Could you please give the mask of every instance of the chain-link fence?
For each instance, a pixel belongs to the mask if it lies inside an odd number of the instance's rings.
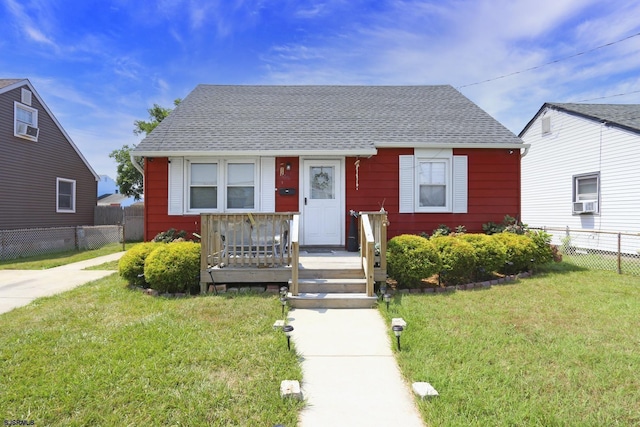
[[[122,225],[108,225],[106,226],[87,226],[6,230],[0,230],[0,260],[6,260],[41,255],[51,253],[75,250],[86,250],[97,249],[111,243],[122,243],[124,231]]]
[[[618,232],[603,231],[563,228],[544,227],[539,229],[553,235],[552,243],[557,246],[563,257],[563,261],[571,263],[585,268],[616,271],[621,274],[640,275],[640,234],[634,234]]]

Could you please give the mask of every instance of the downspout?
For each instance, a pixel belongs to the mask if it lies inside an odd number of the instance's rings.
[[[530,145],[524,147],[524,151],[525,152],[521,153],[521,158],[525,157],[527,155],[530,148]]]
[[[132,164],[143,176],[144,178],[144,171],[142,167],[138,164],[136,160],[136,155],[135,157],[134,153],[130,152],[130,159]]]

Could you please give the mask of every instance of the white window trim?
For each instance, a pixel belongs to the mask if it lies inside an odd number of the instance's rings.
[[[169,214],[191,214],[210,213],[227,212],[231,213],[254,212],[258,213],[261,199],[260,195],[263,190],[260,184],[260,179],[261,162],[259,158],[241,158],[233,159],[211,158],[184,158],[185,164],[183,172],[183,193],[184,197],[183,212],[180,213],[173,211]],[[216,163],[218,166],[218,177],[217,185],[218,189],[217,200],[217,208],[213,209],[190,209],[190,182],[191,164],[196,164],[198,163]],[[227,209],[227,173],[229,164],[250,164],[254,164],[254,208],[250,209]],[[172,162],[178,159],[171,159]],[[170,200],[170,210],[172,205]]]
[[[209,213],[222,211],[221,206],[223,206],[222,192],[223,184],[223,169],[222,160],[215,158],[201,158],[193,159],[185,158],[184,177],[183,181],[184,189],[183,193],[184,195],[184,213],[190,214]],[[217,195],[217,208],[207,209],[190,209],[190,198],[191,194],[190,190],[191,176],[191,164],[204,164],[217,164],[217,189],[218,187]]]
[[[453,155],[453,149],[414,149],[414,155],[399,155],[399,213],[468,213],[468,160],[466,155]],[[446,202],[444,207],[419,207],[419,163],[430,160],[441,161],[445,159],[447,163]]]
[[[28,125],[33,127],[38,128],[38,110],[36,109],[16,101],[14,101],[14,136],[32,141],[37,142],[38,138],[37,136],[32,136],[18,133],[18,127],[19,123],[25,123],[18,120],[18,108],[32,113],[33,121],[32,123],[27,123]]]
[[[572,177],[572,185],[573,189],[572,194],[572,203],[583,202],[588,201],[592,201],[596,202],[595,206],[596,206],[595,212],[590,212],[596,215],[600,213],[600,199],[601,189],[600,172],[593,172],[589,173],[574,175]],[[596,178],[597,185],[596,194],[594,198],[590,199],[579,200],[578,189],[578,181],[585,179],[591,179]],[[577,215],[581,213],[573,212],[574,215]]]
[[[76,213],[76,180],[61,178],[56,178],[56,213]],[[59,204],[59,195],[60,197],[59,188],[60,182],[66,182],[72,184],[72,209],[61,208]]]
[[[415,212],[422,213],[445,213],[452,212],[452,162],[453,154],[451,149],[416,149],[414,159],[415,186],[414,190]],[[420,164],[425,162],[444,162],[446,168],[445,175],[445,184],[446,188],[445,193],[446,200],[444,206],[420,206],[420,181],[419,177],[420,171]]]

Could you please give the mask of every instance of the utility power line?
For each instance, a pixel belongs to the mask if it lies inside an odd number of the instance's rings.
[[[596,51],[597,50],[614,45],[632,38],[640,36],[640,32],[639,32],[618,40],[587,50],[565,57],[561,58],[536,66],[518,71],[485,80],[459,86],[456,88],[458,89],[490,82],[508,77],[537,69],[579,56]]]

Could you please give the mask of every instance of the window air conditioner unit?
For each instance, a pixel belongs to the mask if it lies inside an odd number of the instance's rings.
[[[39,129],[35,127],[23,123],[19,123],[18,126],[18,132],[16,132],[20,135],[26,135],[32,137],[37,138],[39,133]]]
[[[578,214],[589,213],[593,213],[597,212],[597,201],[593,200],[584,200],[586,201],[574,202],[573,205],[573,212]]]

